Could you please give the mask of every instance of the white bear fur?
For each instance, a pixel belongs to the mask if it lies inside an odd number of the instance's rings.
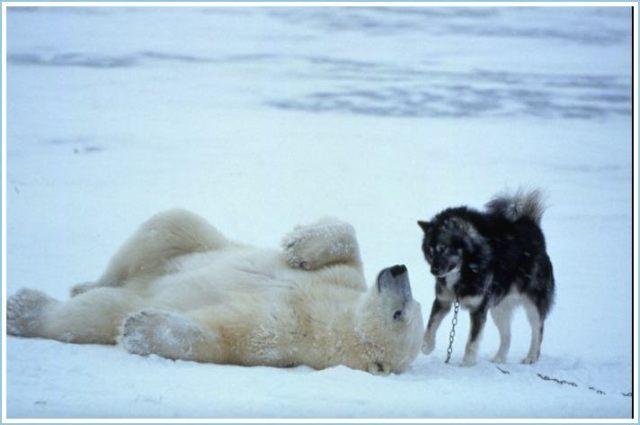
[[[24,289],[9,298],[7,306],[7,328],[9,334],[30,337],[41,337],[76,343],[120,344],[130,352],[143,355],[154,353],[168,358],[243,365],[291,366],[305,364],[317,369],[338,365],[384,374],[404,371],[419,353],[423,330],[420,306],[414,299],[400,306],[395,298],[380,293],[375,284],[367,291],[354,229],[349,224],[329,219],[296,228],[282,240],[283,251],[261,249],[230,241],[200,217],[184,210],[172,210],[154,215],[115,254],[104,273],[96,282],[78,285],[71,290],[72,298],[65,302],[58,301],[39,291]],[[403,307],[403,320],[393,320],[393,311]]]

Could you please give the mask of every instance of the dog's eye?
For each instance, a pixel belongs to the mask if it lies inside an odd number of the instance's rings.
[[[438,252],[442,252],[444,249],[444,245],[442,244],[438,244],[436,247],[436,251]]]

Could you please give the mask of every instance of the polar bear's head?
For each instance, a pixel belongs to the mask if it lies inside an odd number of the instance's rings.
[[[421,345],[424,328],[421,311],[420,304],[413,299],[407,269],[403,264],[381,270],[374,284],[364,297],[357,310],[356,319],[356,332],[361,342],[364,353],[364,364],[359,367],[375,374],[402,373],[417,356]]]

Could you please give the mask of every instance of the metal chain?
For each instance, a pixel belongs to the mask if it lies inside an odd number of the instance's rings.
[[[452,324],[451,330],[449,336],[449,344],[447,350],[447,356],[445,362],[448,364],[451,358],[453,349],[453,345],[455,336],[455,329],[457,322],[457,318],[459,310],[459,306],[460,306],[458,297],[456,297],[454,305],[454,313],[451,324]]]

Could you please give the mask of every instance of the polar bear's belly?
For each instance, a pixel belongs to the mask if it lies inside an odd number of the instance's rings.
[[[284,290],[292,288],[293,282],[285,278],[287,274],[282,272],[278,255],[269,251],[236,249],[220,252],[193,254],[178,258],[170,267],[167,274],[152,282],[149,288],[152,304],[183,310],[193,310],[221,303],[236,303],[238,298],[251,297],[276,302]]]

